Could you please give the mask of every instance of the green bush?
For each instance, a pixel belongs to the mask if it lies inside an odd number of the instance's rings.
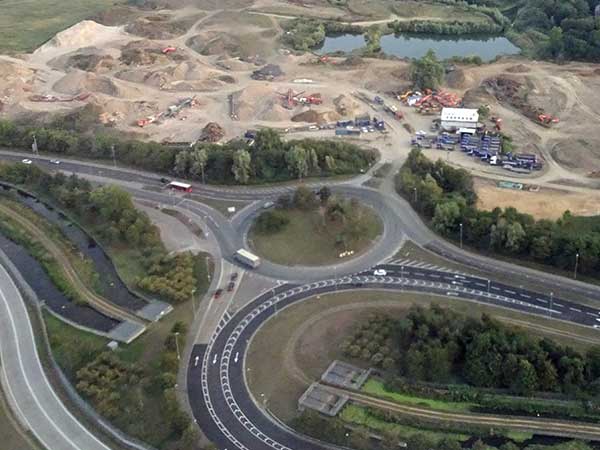
[[[256,220],[256,229],[258,233],[265,234],[272,234],[280,232],[289,222],[289,218],[284,214],[281,211],[275,210],[263,212]]]

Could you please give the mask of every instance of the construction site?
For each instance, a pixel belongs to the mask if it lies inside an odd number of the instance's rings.
[[[533,177],[540,186],[553,182],[568,190],[596,189],[600,184],[600,131],[592,125],[600,118],[600,66],[580,63],[555,64],[504,56],[489,64],[475,65],[456,64],[445,74],[445,83],[436,91],[416,91],[410,81],[410,61],[396,58],[365,58],[354,55],[326,55],[291,51],[282,44],[283,23],[294,16],[264,13],[265,1],[242,1],[236,10],[215,10],[207,0],[175,9],[140,10],[131,8],[121,18],[105,15],[78,23],[61,32],[29,54],[0,57],[0,117],[21,120],[48,120],[60,114],[83,112],[94,117],[97,127],[106,127],[135,138],[167,143],[222,142],[242,137],[246,131],[268,127],[293,136],[353,140],[378,150],[383,161],[402,161],[417,143],[427,155],[467,168],[483,178]],[[476,136],[442,137],[441,120],[443,108],[464,108],[477,110],[483,106],[490,114],[480,118]],[[501,161],[491,159],[508,141],[511,155]],[[534,162],[523,169],[516,155],[527,155]],[[332,11],[317,2],[309,14]],[[301,11],[289,2],[281,1],[291,11]]]

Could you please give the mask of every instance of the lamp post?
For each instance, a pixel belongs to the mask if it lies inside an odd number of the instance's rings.
[[[417,187],[415,187],[413,188],[414,194],[414,202],[416,205],[417,201]]]
[[[579,253],[576,253],[575,258],[576,256],[575,260],[574,275],[574,279],[577,279],[577,271],[578,267]]]
[[[116,157],[115,148],[115,144],[111,145],[111,153],[114,167],[116,168],[117,166]]]
[[[195,299],[194,297],[196,290],[196,288],[193,288],[191,292],[191,300],[192,304],[193,316],[195,319],[196,313]]]
[[[489,278],[487,281],[487,290],[488,294],[490,293],[491,285],[491,281]]]
[[[552,317],[553,301],[554,293],[552,292],[550,292],[550,317]]]
[[[463,224],[462,221],[459,225],[460,229],[460,247],[462,250],[463,246]]]

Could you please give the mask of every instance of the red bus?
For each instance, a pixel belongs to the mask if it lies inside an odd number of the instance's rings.
[[[167,187],[171,189],[188,193],[192,193],[192,187],[190,184],[173,181],[169,183]]]

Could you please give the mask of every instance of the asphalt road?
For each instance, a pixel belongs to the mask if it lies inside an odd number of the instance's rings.
[[[47,378],[38,356],[33,332],[22,296],[5,269],[0,264],[0,355],[2,362],[1,370],[10,404],[16,407],[18,416],[26,423],[27,427],[48,450],[109,450],[109,448],[88,431],[65,407],[54,391]]]
[[[334,280],[325,280],[303,285],[284,285],[277,288],[274,294],[270,291],[260,296],[240,310],[232,317],[226,313],[209,344],[194,347],[188,367],[188,392],[195,419],[210,439],[222,449],[238,448],[242,450],[325,449],[326,445],[304,438],[271,419],[265,412],[262,405],[251,396],[245,382],[245,359],[248,344],[254,334],[266,320],[283,308],[319,294],[348,289],[384,289],[428,293],[495,305],[527,313],[545,316],[589,326],[600,325],[600,310],[579,305],[560,298],[551,298],[545,295],[509,286],[490,280],[442,271],[393,265],[383,265],[376,267],[387,270],[386,276],[374,276],[372,270]]]

